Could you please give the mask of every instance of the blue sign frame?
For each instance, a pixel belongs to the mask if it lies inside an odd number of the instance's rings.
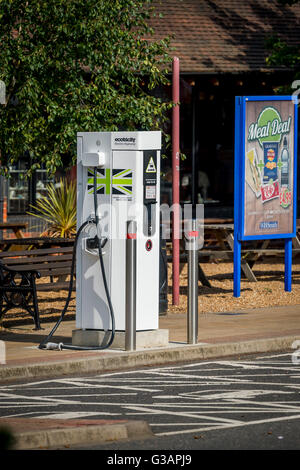
[[[239,298],[240,294],[241,268],[241,245],[242,241],[273,239],[285,239],[285,291],[291,291],[292,251],[292,238],[296,236],[297,192],[297,129],[298,123],[297,108],[298,100],[296,96],[237,96],[235,99],[235,147],[234,156],[235,160],[234,171],[234,296]],[[246,131],[246,107],[249,102],[277,102],[288,101],[293,103],[294,109],[293,136],[293,191],[292,195],[293,209],[293,213],[292,230],[284,233],[273,233],[265,234],[259,233],[252,235],[245,234],[245,197],[246,171],[245,167],[246,157],[245,153]]]

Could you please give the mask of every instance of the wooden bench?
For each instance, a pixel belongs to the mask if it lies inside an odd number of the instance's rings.
[[[32,316],[35,324],[35,329],[40,329],[40,324],[37,291],[69,290],[70,281],[66,279],[71,273],[73,250],[73,246],[66,246],[55,248],[41,248],[29,250],[17,251],[8,251],[0,252],[0,320],[7,311],[16,308],[23,308]],[[36,282],[37,279],[41,279],[46,282]]]

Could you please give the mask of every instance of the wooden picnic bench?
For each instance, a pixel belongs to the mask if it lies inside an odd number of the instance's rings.
[[[42,291],[65,290],[69,289],[70,280],[66,280],[71,273],[71,269],[73,252],[73,246],[57,246],[59,247],[45,248],[46,247],[28,250],[8,251],[0,252],[0,320],[8,310],[19,308],[24,308],[33,318],[36,329],[41,329],[40,324],[37,292]],[[41,279],[44,282],[36,282]]]
[[[24,237],[22,230],[26,229],[28,226],[28,224],[27,223],[19,222],[1,222],[0,225],[0,231],[4,231],[9,230],[13,231],[14,234],[16,238],[20,239]]]
[[[203,248],[199,249],[198,254],[198,277],[203,286],[211,287],[210,282],[202,268],[201,264],[209,261],[221,259],[233,261],[234,235],[234,226],[232,219],[205,219],[203,224],[204,238],[204,243]],[[283,240],[268,240],[258,240],[254,242],[245,243],[244,247],[241,251],[241,268],[247,279],[251,282],[257,282],[253,269],[255,263],[265,257],[272,256],[284,256],[285,251],[283,244]],[[180,260],[180,272],[187,261],[187,255],[184,248],[184,238],[182,238]],[[293,240],[293,258],[300,254],[300,238],[298,234]],[[297,221],[297,230],[299,231],[300,227],[299,218]],[[172,256],[168,255],[168,262],[172,262]],[[275,247],[273,244],[274,241],[278,241]]]
[[[0,240],[0,251],[6,251],[11,250],[11,251],[31,249],[32,248],[49,248],[58,246],[62,247],[63,246],[73,246],[74,240],[73,238],[37,237],[25,237],[23,238],[12,238]]]
[[[242,249],[241,252],[242,256],[241,263],[241,268],[243,271],[246,278],[251,282],[258,282],[252,270],[255,263],[260,257],[267,256],[273,257],[276,256],[284,256],[285,250],[283,249],[261,248],[263,249]],[[202,263],[206,263],[215,260],[228,260],[233,261],[233,250],[204,249],[198,251],[198,278],[204,287],[211,287],[211,284],[201,266]],[[180,254],[180,273],[187,261],[187,253],[184,252]],[[300,253],[300,248],[293,248],[293,255],[296,255]],[[167,255],[167,261],[172,263],[172,255]]]

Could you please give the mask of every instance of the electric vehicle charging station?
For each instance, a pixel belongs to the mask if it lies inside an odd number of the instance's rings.
[[[86,221],[92,221],[82,233],[77,245],[76,254],[76,329],[73,333],[73,342],[90,343],[88,336],[91,332],[106,332],[112,329],[110,301],[114,314],[114,327],[116,332],[125,332],[126,302],[126,253],[127,221],[134,220],[136,224],[136,328],[137,332],[158,330],[159,314],[159,266],[160,244],[160,166],[161,132],[154,131],[123,132],[83,132],[77,134],[77,228],[81,227]],[[105,280],[99,265],[99,252],[97,248],[96,234],[101,242]]]

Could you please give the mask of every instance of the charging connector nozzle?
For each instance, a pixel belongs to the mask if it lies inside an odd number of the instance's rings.
[[[62,343],[57,343],[49,342],[44,345],[43,349],[54,350],[62,350]]]

